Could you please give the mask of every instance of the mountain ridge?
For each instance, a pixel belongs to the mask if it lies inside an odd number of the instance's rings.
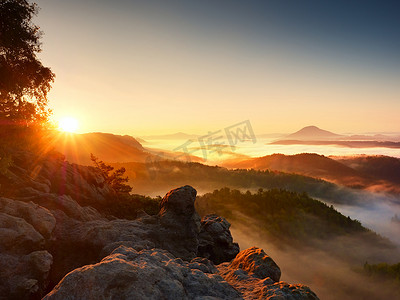
[[[320,178],[332,182],[354,188],[366,189],[371,188],[376,189],[381,186],[381,191],[399,193],[400,191],[396,186],[400,181],[400,160],[396,158],[385,156],[368,156],[354,157],[350,156],[340,157],[328,157],[314,153],[302,153],[293,155],[275,154],[233,162],[226,162],[221,165],[230,168],[240,168],[260,170],[275,170],[281,172],[293,173],[316,178]]]

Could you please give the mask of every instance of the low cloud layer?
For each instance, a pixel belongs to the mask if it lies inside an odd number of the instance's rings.
[[[232,231],[235,241],[239,243],[242,250],[254,245],[263,248],[267,254],[271,256],[280,267],[282,272],[282,276],[281,280],[293,283],[299,283],[307,285],[318,295],[320,299],[329,300],[335,300],[339,299],[343,300],[368,299],[381,300],[392,299],[400,297],[400,288],[395,288],[388,282],[376,280],[368,277],[362,273],[363,264],[362,259],[356,260],[352,263],[348,261],[340,259],[329,254],[329,250],[317,250],[312,248],[302,249],[296,249],[275,244],[267,239],[265,235],[263,236],[256,232],[250,228],[236,224],[232,227]],[[340,240],[332,240],[326,246],[327,248],[336,246],[340,247]],[[354,254],[354,249],[347,249],[347,251]],[[391,253],[385,253],[390,257]]]

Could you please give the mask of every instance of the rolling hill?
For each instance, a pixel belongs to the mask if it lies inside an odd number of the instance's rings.
[[[359,156],[331,157],[341,163],[352,168],[357,171],[366,174],[371,174],[376,178],[377,178],[391,182],[395,184],[400,184],[400,159],[393,157],[379,155],[375,156],[370,156],[363,155]]]
[[[353,190],[323,180],[296,174],[292,174],[275,171],[263,170],[250,170],[242,169],[230,170],[226,168],[217,166],[210,166],[199,163],[188,163],[164,160],[151,163],[142,163],[138,162],[124,163],[113,163],[112,166],[116,168],[122,167],[126,168],[126,174],[129,178],[129,184],[133,186],[133,190],[135,193],[153,196],[161,195],[166,188],[171,185],[177,186],[189,184],[189,185],[196,186],[199,193],[206,193],[220,188],[225,187],[256,191],[260,188],[268,189],[273,188],[281,188],[300,193],[306,192],[311,196],[331,202],[344,204],[355,205],[361,204],[359,195]]]
[[[91,165],[90,154],[91,152],[106,162],[115,162],[138,161],[144,162],[150,154],[135,138],[127,135],[117,135],[99,132],[82,134],[62,133],[55,131],[51,131],[46,137],[46,143],[49,148],[52,147],[56,150],[65,155],[66,159],[70,162],[86,165]]]
[[[269,170],[297,174],[327,181],[353,188],[369,189],[375,191],[385,191],[400,194],[400,189],[397,185],[400,181],[400,160],[396,158],[372,156],[356,157],[326,157],[321,155],[309,153],[290,155],[275,154],[257,158],[237,159],[224,162],[220,165],[227,168],[251,169],[264,171]],[[191,165],[169,163],[160,161],[173,159],[180,154],[171,152],[143,147],[139,141],[131,136],[125,135],[124,136],[98,132],[94,133],[80,134],[60,133],[56,131],[52,131],[45,137],[48,150],[52,148],[63,154],[68,161],[79,164],[92,165],[90,158],[91,152],[105,162],[114,164],[121,163],[130,170],[133,163],[140,163],[136,173],[141,174],[141,170],[152,172],[155,165],[163,170],[157,174],[180,175],[173,173],[177,170],[183,171],[188,178],[196,178],[194,185],[199,181],[208,181],[193,174],[199,167],[195,168]],[[226,181],[226,179],[214,177],[215,182],[210,181],[206,185],[216,189],[223,186],[214,184],[220,180]],[[200,162],[200,158],[191,155],[192,162]],[[205,174],[204,179],[211,177],[215,170],[211,168],[211,174]],[[207,170],[208,166],[202,165],[201,170]],[[309,128],[308,132],[315,132],[315,128]],[[141,186],[148,186],[149,182],[145,181]],[[226,176],[231,179],[232,174],[228,172]],[[137,178],[136,174],[131,174],[130,178]],[[180,185],[179,181],[175,184]]]
[[[320,178],[352,187],[364,187],[373,179],[350,167],[330,158],[321,155],[310,153],[303,153],[301,154],[291,155],[275,154],[262,157],[245,160],[238,162],[233,162],[222,164],[226,167],[231,168],[238,168],[262,170],[274,170],[283,172],[294,173],[317,178]]]
[[[229,168],[236,168],[262,170],[273,170],[283,172],[299,174],[315,178],[319,178],[342,185],[354,188],[371,189],[369,190],[390,192],[398,194],[400,190],[397,185],[400,181],[400,160],[392,157],[376,156],[346,157],[324,157],[326,156],[310,153],[304,153],[300,154],[292,155],[275,154],[262,157],[249,159],[237,162],[227,162],[222,165]]]

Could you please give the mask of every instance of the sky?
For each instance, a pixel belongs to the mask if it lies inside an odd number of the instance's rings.
[[[80,122],[79,133],[97,131],[136,136],[180,132],[202,134],[221,129],[249,119],[256,134],[296,131],[304,126],[313,125],[335,132],[400,132],[400,17],[400,1],[289,1],[285,0],[257,1],[214,0],[190,1],[67,0],[37,0],[40,10],[34,21],[43,30],[41,61],[57,74],[49,99],[55,121],[69,115]]]

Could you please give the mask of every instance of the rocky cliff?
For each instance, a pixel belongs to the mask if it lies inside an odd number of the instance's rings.
[[[292,285],[279,281],[281,272],[275,262],[261,249],[252,248],[239,252],[239,246],[234,242],[229,229],[230,225],[224,218],[214,215],[205,216],[201,221],[195,209],[196,189],[186,186],[172,190],[162,199],[159,214],[151,216],[143,212],[134,220],[110,218],[92,207],[94,203],[112,201],[115,195],[95,169],[67,163],[61,156],[55,154],[38,157],[26,152],[14,153],[14,164],[0,176],[0,299],[101,299],[319,299],[308,287],[301,285]]]

